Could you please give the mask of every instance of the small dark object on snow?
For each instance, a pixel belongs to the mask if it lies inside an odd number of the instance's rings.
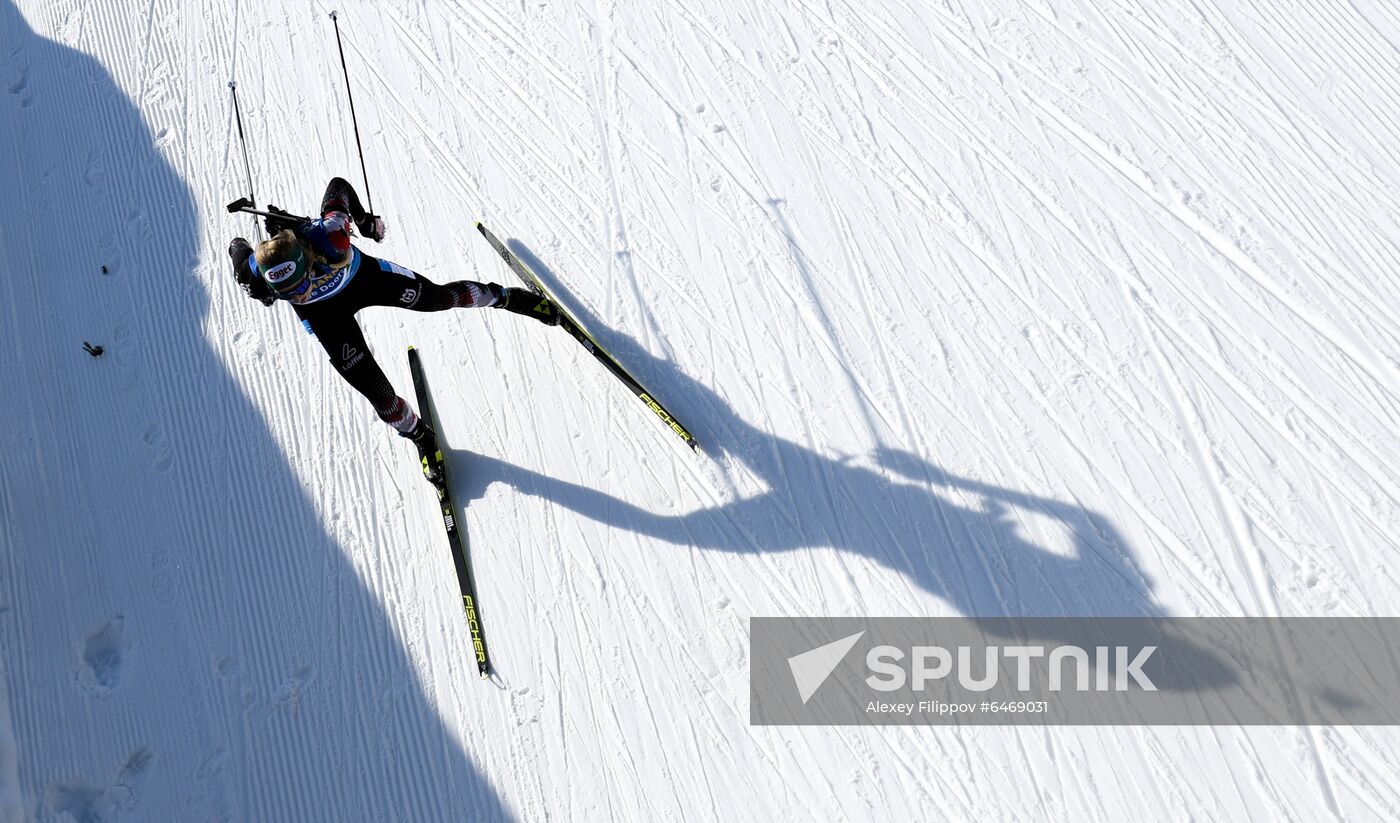
[[[104,347],[100,345],[95,346],[87,341],[84,341],[84,350],[92,356],[97,357],[101,356],[104,352]]]
[[[109,274],[109,270],[107,266],[102,264],[101,269],[102,274],[106,275]]]

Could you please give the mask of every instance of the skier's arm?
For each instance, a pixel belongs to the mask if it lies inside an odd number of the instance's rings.
[[[267,307],[276,302],[276,297],[262,277],[254,273],[251,267],[253,250],[246,240],[240,237],[231,242],[229,252],[234,269],[234,277],[250,298],[257,300]]]
[[[349,182],[340,177],[334,177],[328,184],[321,204],[321,215],[326,216],[333,212],[340,212],[348,215],[355,225],[361,235],[377,241],[382,240],[385,232],[384,221],[378,216],[365,211],[353,187]]]
[[[297,234],[307,244],[333,269],[338,269],[350,263],[352,256],[350,237],[350,218],[345,212],[331,211],[321,218],[309,221],[298,229]]]
[[[321,204],[321,214],[337,211],[346,213],[357,220],[367,215],[353,187],[344,179],[338,176],[331,179],[326,188]]]

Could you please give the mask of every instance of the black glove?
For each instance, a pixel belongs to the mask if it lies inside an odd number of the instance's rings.
[[[381,242],[385,234],[386,227],[382,217],[367,212],[361,217],[354,220],[357,229],[362,236],[377,242]]]
[[[276,297],[263,279],[252,272],[248,262],[253,253],[253,249],[246,239],[237,236],[230,244],[228,251],[234,267],[234,275],[236,280],[250,298],[256,299],[265,306],[270,306],[276,302]]]
[[[270,236],[274,236],[284,230],[295,230],[301,225],[296,216],[273,205],[269,204],[266,210],[278,216],[265,216],[265,226]]]
[[[250,282],[243,284],[244,292],[251,298],[257,300],[264,306],[273,306],[278,300],[266,283],[261,277],[256,277]]]

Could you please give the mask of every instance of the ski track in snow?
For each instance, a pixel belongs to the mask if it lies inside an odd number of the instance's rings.
[[[1382,3],[1018,2],[603,0],[549,4],[354,2],[338,7],[375,204],[391,233],[373,252],[442,280],[513,281],[471,226],[480,217],[695,431],[707,454],[693,457],[567,337],[497,312],[361,313],[368,341],[402,395],[410,390],[403,348],[420,346],[453,469],[499,689],[477,681],[447,548],[407,445],[389,435],[283,307],[265,312],[232,285],[223,246],[252,222],[223,212],[245,181],[225,76],[236,75],[259,202],[309,209],[332,173],[360,182],[328,5],[219,0],[116,5],[0,0],[0,144],[6,202],[0,223],[0,379],[20,389],[0,450],[0,816],[7,820],[889,819],[1396,819],[1400,812],[1396,735],[1386,728],[757,728],[747,725],[747,618],[757,615],[1351,615],[1389,612],[1400,514],[1400,322],[1398,14]]]

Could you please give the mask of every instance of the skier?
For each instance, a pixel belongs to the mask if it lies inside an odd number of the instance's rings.
[[[463,280],[440,285],[395,263],[370,256],[351,243],[352,229],[377,242],[384,238],[385,225],[381,217],[365,211],[350,183],[336,176],[325,189],[319,217],[304,222],[270,205],[266,225],[270,238],[253,248],[244,237],[235,237],[228,247],[236,279],[248,295],[268,307],[281,300],[289,302],[305,326],[318,340],[343,378],[370,401],[379,417],[416,446],[426,478],[435,485],[442,484],[442,459],[435,433],[396,392],[369,350],[355,314],[367,306],[392,306],[420,312],[435,312],[454,308],[495,307],[532,317],[548,325],[558,325],[559,314],[548,300],[527,289]]]

